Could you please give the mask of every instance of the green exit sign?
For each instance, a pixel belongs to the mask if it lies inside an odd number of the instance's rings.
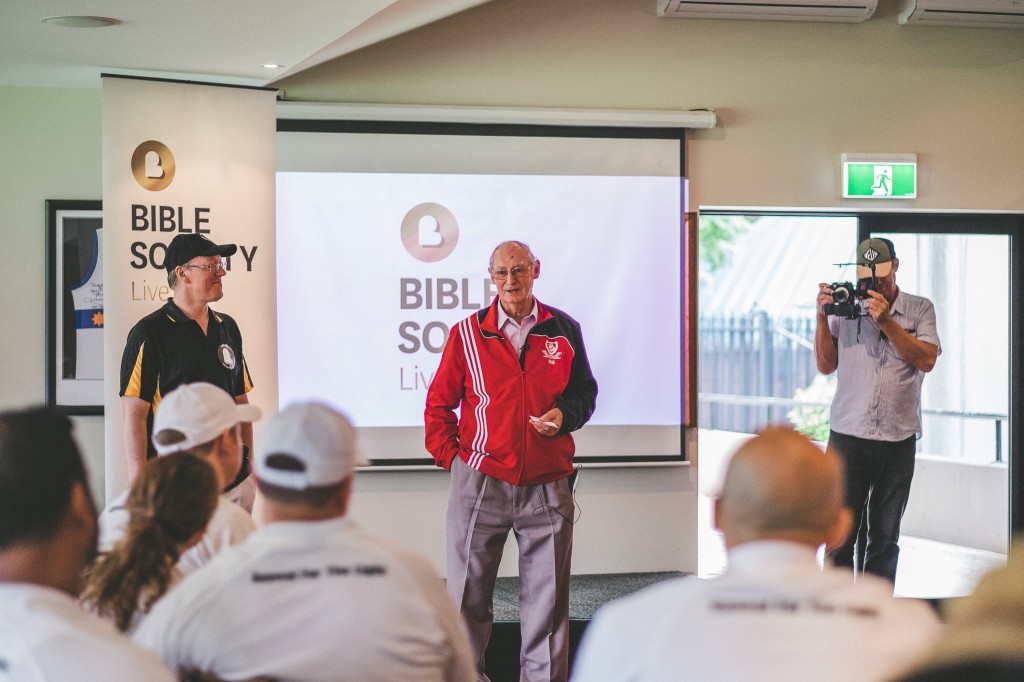
[[[917,197],[917,167],[916,154],[842,154],[842,176],[843,198],[851,198],[912,199]]]

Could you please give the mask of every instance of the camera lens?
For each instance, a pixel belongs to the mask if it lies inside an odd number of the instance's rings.
[[[850,291],[845,287],[840,286],[834,290],[832,296],[835,303],[839,304],[846,303],[850,298]]]

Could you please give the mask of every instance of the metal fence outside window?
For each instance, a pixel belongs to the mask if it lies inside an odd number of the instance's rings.
[[[830,403],[795,398],[797,391],[810,385],[818,374],[813,351],[815,320],[813,315],[774,317],[762,310],[745,314],[706,314],[699,317],[698,428],[751,433],[768,424],[789,422],[788,413],[796,406],[827,411]],[[1005,432],[1008,418],[1006,414],[925,408],[921,411],[925,417],[957,420],[962,430],[966,422],[979,420],[992,422],[990,457],[981,457],[981,461],[1004,464],[1006,449]],[[964,456],[947,452],[946,456]]]
[[[813,315],[773,317],[764,310],[746,314],[708,314],[699,317],[698,395],[698,426],[704,428],[751,433],[770,422],[787,422],[786,413],[792,408],[795,391],[809,385],[817,374],[813,345],[815,319]],[[782,398],[786,400],[738,401],[730,403],[720,400],[719,396]]]

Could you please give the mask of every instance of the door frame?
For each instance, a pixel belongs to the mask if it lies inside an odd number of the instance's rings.
[[[1024,213],[967,213],[872,212],[855,214],[858,219],[858,240],[862,241],[877,233],[908,234],[945,234],[1004,235],[1009,238],[1009,313],[1010,317],[1009,364],[1008,448],[1009,514],[1007,531],[1010,537],[1024,529],[1024,454],[1022,448],[1024,417]]]

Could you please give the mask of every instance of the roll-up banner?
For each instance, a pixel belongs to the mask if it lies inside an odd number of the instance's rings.
[[[104,345],[106,496],[108,502],[128,485],[123,449],[123,418],[119,391],[122,354],[128,333],[137,321],[163,306],[172,295],[164,266],[166,246],[179,233],[202,233],[218,244],[238,244],[223,280],[223,299],[209,304],[212,310],[230,315],[240,325],[245,359],[254,384],[248,398],[268,415],[277,410],[275,254],[275,90],[133,78],[103,76],[103,249],[106,331]]]

